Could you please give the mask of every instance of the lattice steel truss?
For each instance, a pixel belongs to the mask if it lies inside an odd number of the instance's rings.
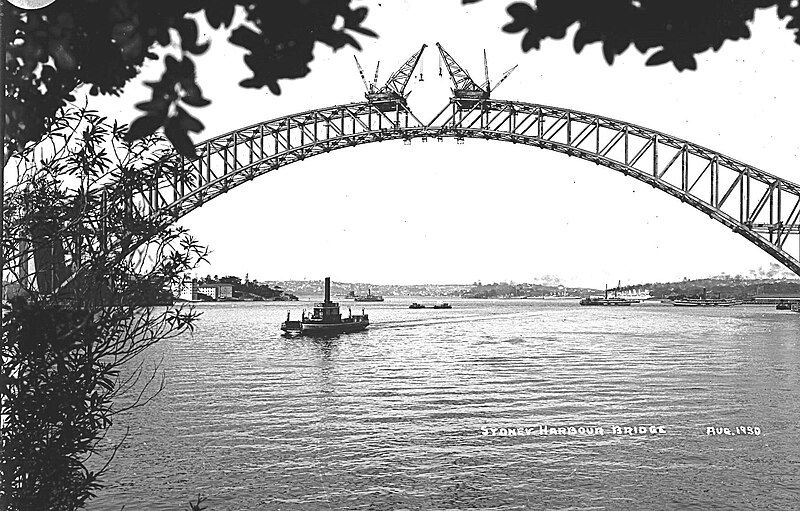
[[[196,146],[198,157],[188,158],[173,154],[152,167],[148,180],[133,186],[120,204],[102,201],[100,209],[85,221],[84,235],[63,241],[65,249],[55,248],[52,253],[64,254],[49,272],[52,276],[68,267],[74,275],[61,282],[61,289],[69,283],[101,245],[106,253],[110,244],[117,245],[116,257],[131,253],[153,236],[153,229],[162,228],[235,187],[285,165],[345,147],[390,140],[421,138],[477,138],[524,144],[581,158],[620,172],[671,195],[740,234],[800,276],[800,186],[706,148],[666,134],[621,121],[567,109],[520,102],[486,99],[465,101],[456,96],[428,123],[421,122],[402,101],[374,103],[355,103],[307,111],[252,125],[214,138]],[[142,229],[121,239],[108,240],[103,220],[112,214],[124,214],[141,220]]]
[[[701,211],[746,238],[800,276],[800,186],[704,147],[666,134],[628,123],[587,113],[555,107],[519,102],[487,99],[466,104],[454,97],[448,105],[427,125],[435,137],[480,138],[525,144],[574,156],[605,166],[650,185]]]
[[[150,216],[167,213],[175,219],[183,216],[212,199],[247,181],[286,165],[337,149],[373,142],[413,137],[426,126],[403,104],[397,100],[392,110],[386,111],[383,103],[380,109],[370,102],[356,103],[309,111],[263,122],[212,139],[196,146],[198,157],[188,158],[175,155],[159,165],[170,171],[156,172],[156,177],[149,187],[133,192],[133,203],[143,215]]]

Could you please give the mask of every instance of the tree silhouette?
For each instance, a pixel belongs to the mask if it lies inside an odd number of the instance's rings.
[[[163,73],[158,81],[148,83],[153,97],[136,105],[144,114],[131,123],[127,139],[137,140],[161,129],[180,152],[191,155],[195,152],[189,134],[201,131],[204,125],[184,108],[209,105],[196,81],[193,57],[204,53],[210,44],[199,40],[199,22],[204,18],[213,29],[228,31],[230,43],[248,50],[244,61],[254,75],[242,79],[238,85],[249,88],[267,87],[273,94],[280,94],[279,80],[306,77],[317,41],[336,49],[348,46],[360,48],[353,34],[377,35],[361,25],[368,13],[365,7],[352,8],[350,0],[285,0],[281,2],[255,0],[60,0],[41,10],[23,12],[5,3],[9,42],[6,85],[8,141],[16,149],[40,139],[58,111],[81,84],[90,85],[90,93],[119,95],[124,85],[138,75],[146,59],[160,59],[154,52],[160,47],[178,50],[162,57]],[[710,49],[718,50],[725,41],[750,37],[748,25],[758,8],[777,7],[778,16],[789,19],[786,27],[794,32],[800,45],[800,6],[794,0],[537,0],[533,3],[513,2],[507,9],[512,20],[502,29],[510,33],[524,32],[522,50],[538,49],[545,38],[563,39],[571,26],[578,24],[573,46],[578,53],[589,43],[600,42],[608,63],[632,45],[641,53],[650,53],[647,65],[671,63],[679,70],[697,68],[696,55]],[[465,5],[481,0],[462,0]]]
[[[756,9],[776,7],[779,18],[790,18],[786,28],[795,31],[796,41],[800,45],[800,7],[795,0],[613,0],[536,0],[533,5],[523,2],[515,2],[506,9],[513,20],[502,28],[509,33],[525,32],[521,43],[523,51],[538,49],[545,38],[562,39],[569,28],[577,23],[578,28],[573,41],[575,51],[579,52],[588,44],[600,41],[605,60],[612,65],[614,58],[632,45],[643,54],[655,49],[646,62],[647,66],[671,63],[680,71],[697,69],[696,55],[711,49],[717,51],[725,41],[750,38],[748,23],[754,19]],[[464,3],[474,3],[481,0],[464,0]]]
[[[120,204],[119,199],[152,178],[153,163],[172,150],[159,133],[130,144],[122,139],[125,131],[92,110],[72,107],[61,110],[42,140],[26,148],[13,163],[13,178],[5,192],[5,232],[1,240],[3,285],[0,387],[3,456],[0,460],[0,507],[11,511],[44,510],[72,510],[80,508],[103,486],[102,478],[122,440],[110,452],[102,440],[118,414],[143,405],[160,391],[163,374],[143,355],[152,345],[191,330],[200,313],[180,304],[155,306],[162,298],[183,287],[184,279],[207,257],[207,250],[179,226],[162,227],[134,208],[107,208],[102,204]],[[124,247],[133,234],[147,236],[146,257],[128,257]],[[58,279],[68,268],[82,268],[70,284],[57,291]],[[89,227],[103,225],[95,236]]]
[[[158,47],[179,49],[178,55],[166,55],[163,60],[164,71],[159,81],[146,84],[152,89],[152,99],[135,105],[145,113],[131,124],[127,139],[138,140],[162,128],[174,146],[186,155],[195,153],[188,133],[202,131],[203,124],[185,110],[184,105],[201,107],[209,104],[196,81],[193,57],[207,51],[209,43],[199,41],[198,20],[203,15],[212,28],[229,31],[228,42],[248,50],[244,61],[254,75],[238,83],[247,88],[268,88],[274,94],[280,94],[279,79],[304,77],[308,73],[314,45],[319,41],[337,50],[347,45],[360,48],[352,34],[376,35],[361,25],[367,14],[367,8],[351,8],[349,0],[286,0],[281,2],[245,0],[62,0],[40,10],[25,11],[1,2],[7,13],[8,48],[6,98],[8,142],[18,149],[41,138],[61,107],[73,99],[73,93],[79,85],[89,85],[91,94],[119,94],[125,84],[138,75],[146,59],[159,59],[153,51]]]

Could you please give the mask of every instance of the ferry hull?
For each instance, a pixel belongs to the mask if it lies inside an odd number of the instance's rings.
[[[704,301],[700,300],[695,301],[691,300],[675,300],[673,303],[674,306],[679,307],[728,307],[738,305],[738,302],[732,301],[714,301],[708,300]]]
[[[291,322],[284,322],[281,326],[281,330],[288,334],[311,336],[323,336],[359,332],[365,330],[369,325],[369,321],[362,321],[346,322],[331,324],[318,324],[296,321]]]
[[[326,325],[304,324],[301,331],[302,335],[315,336],[333,335],[343,333],[352,333],[365,330],[369,326],[369,322],[354,322],[352,323],[330,324]]]
[[[629,306],[633,303],[639,303],[634,301],[624,300],[602,299],[584,299],[580,301],[580,305],[585,306]]]

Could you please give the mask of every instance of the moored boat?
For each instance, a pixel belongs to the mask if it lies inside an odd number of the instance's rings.
[[[620,298],[609,298],[591,297],[592,296],[581,299],[579,303],[584,306],[629,306],[633,303],[639,303],[628,300]]]
[[[422,304],[415,302],[413,302],[409,307],[409,309],[421,309],[426,308],[426,306]]]
[[[728,298],[724,299],[720,297],[716,298],[708,298],[707,295],[705,287],[700,298],[682,298],[673,300],[673,305],[679,307],[728,307],[741,304],[743,302]]]
[[[363,310],[361,315],[353,315],[351,310],[348,316],[343,318],[340,312],[339,304],[330,300],[330,278],[326,276],[324,302],[315,304],[312,314],[308,315],[304,310],[300,320],[291,320],[289,312],[286,320],[281,325],[281,330],[288,334],[308,335],[312,336],[319,335],[331,335],[356,332],[366,329],[369,325],[369,317]]]
[[[441,304],[437,304],[432,307],[435,309],[452,309],[452,307],[449,303],[445,302]]]

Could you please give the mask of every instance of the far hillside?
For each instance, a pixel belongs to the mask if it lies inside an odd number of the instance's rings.
[[[667,299],[682,298],[700,298],[705,290],[707,297],[733,298],[743,300],[761,296],[800,296],[800,279],[794,278],[745,278],[741,276],[728,276],[724,275],[700,279],[685,279],[679,282],[655,283],[646,283],[620,287],[622,291],[645,288],[651,290],[651,295],[655,298]]]
[[[467,298],[524,298],[547,297],[575,297],[598,293],[597,290],[586,288],[566,287],[562,285],[535,284],[525,283],[509,283],[505,282],[485,284],[479,282],[474,284],[468,289],[463,291],[460,296]]]

